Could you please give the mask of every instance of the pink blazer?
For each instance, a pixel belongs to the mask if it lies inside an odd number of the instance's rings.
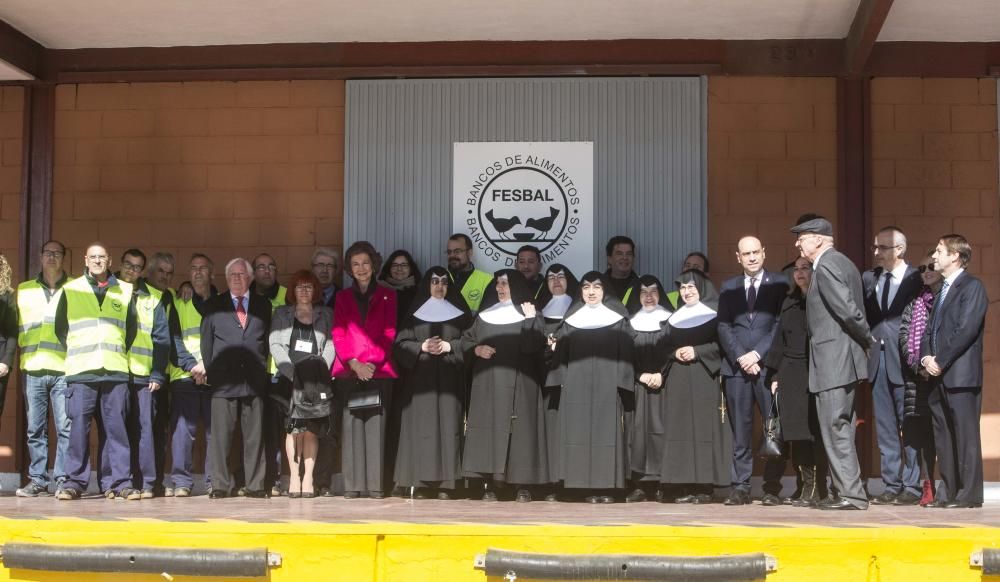
[[[348,363],[352,358],[364,363],[373,363],[376,367],[374,378],[396,378],[397,374],[393,367],[391,359],[393,342],[396,334],[396,291],[378,285],[371,297],[366,320],[362,325],[360,312],[351,286],[336,293],[332,334],[336,355],[331,374],[335,378],[349,378],[355,376]]]

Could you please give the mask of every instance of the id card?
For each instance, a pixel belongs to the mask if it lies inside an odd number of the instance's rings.
[[[312,351],[313,342],[306,341],[301,339],[297,339],[295,343],[294,350],[300,352],[308,353]]]

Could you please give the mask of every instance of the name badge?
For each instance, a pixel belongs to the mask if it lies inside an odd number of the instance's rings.
[[[301,339],[297,339],[295,343],[294,350],[300,352],[312,352],[312,342],[306,341]]]

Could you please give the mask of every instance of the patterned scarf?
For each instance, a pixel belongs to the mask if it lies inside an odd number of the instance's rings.
[[[934,292],[925,285],[915,300],[911,312],[911,318],[909,330],[909,336],[907,339],[907,360],[910,366],[915,366],[919,360],[920,348],[921,340],[925,331],[929,317],[929,314],[934,302]]]

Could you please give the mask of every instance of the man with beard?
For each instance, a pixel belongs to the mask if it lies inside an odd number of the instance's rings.
[[[471,239],[465,234],[457,233],[450,236],[447,243],[447,255],[449,275],[454,285],[459,289],[471,312],[478,311],[485,289],[492,279],[490,274],[475,268],[471,260],[474,252]]]

